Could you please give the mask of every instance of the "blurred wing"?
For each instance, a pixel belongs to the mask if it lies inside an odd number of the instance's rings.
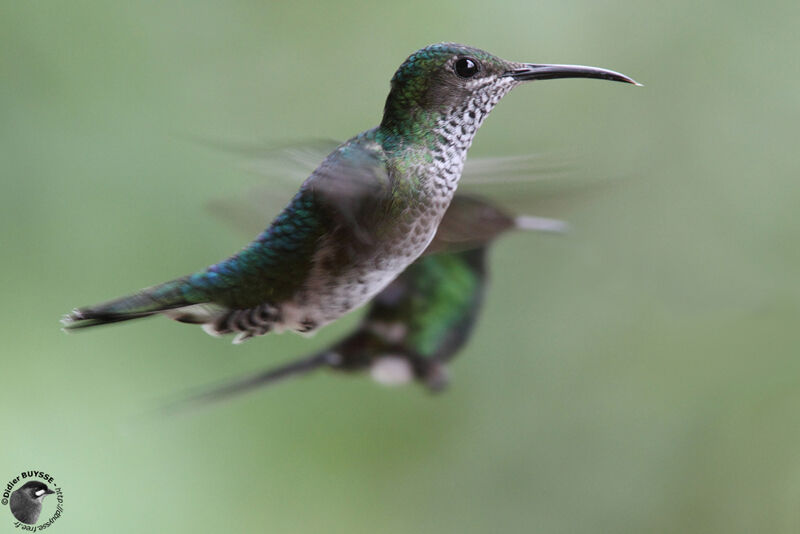
[[[490,241],[496,236],[514,227],[516,219],[491,203],[478,197],[456,193],[438,228],[433,240],[423,254],[429,255],[441,252],[452,252],[478,247]]]
[[[473,195],[456,193],[437,230],[436,236],[423,254],[427,255],[443,252],[454,252],[478,248],[485,245],[505,231],[514,229],[552,233],[564,233],[567,229],[567,224],[562,220],[524,215],[519,217],[511,215],[492,202]]]
[[[629,179],[624,178],[586,180],[566,179],[537,183],[525,188],[520,188],[504,191],[499,188],[493,192],[491,196],[492,202],[516,213],[524,213],[535,214],[539,216],[565,217],[577,210],[625,186]]]
[[[261,232],[296,192],[299,184],[303,183],[303,188],[313,192],[317,201],[357,234],[361,225],[357,223],[363,215],[368,219],[370,211],[375,209],[385,199],[390,191],[390,181],[380,146],[367,140],[359,140],[343,145],[327,140],[318,140],[312,142],[265,149],[238,145],[215,143],[214,147],[247,155],[249,162],[247,167],[261,175],[270,175],[270,183],[250,188],[245,197],[240,199],[216,199],[208,203],[207,209],[218,218],[226,222],[235,229],[251,234]]]
[[[280,204],[270,198],[265,202],[258,202],[249,194],[247,198],[237,199],[215,199],[207,203],[206,208],[214,217],[222,221],[235,230],[247,235],[255,235],[263,231],[274,217],[279,209]]]
[[[491,186],[517,184],[528,184],[532,182],[557,178],[567,175],[574,164],[560,157],[557,161],[539,154],[492,157],[480,157],[468,158],[465,164],[461,183],[471,191],[478,190],[483,186]]]
[[[337,242],[353,246],[372,243],[376,237],[374,232],[381,226],[375,223],[380,221],[392,196],[392,186],[382,146],[366,137],[355,139],[339,147],[324,159],[302,186],[304,190],[312,191],[316,202],[333,220],[333,231],[338,233]]]
[[[213,149],[238,156],[243,164],[244,168],[257,174],[293,183],[295,187],[309,176],[320,164],[325,158],[340,146],[341,142],[330,139],[320,138],[282,144],[258,143],[250,143],[243,141],[213,139],[198,137],[191,137],[194,142]]]
[[[339,141],[328,139],[310,139],[305,141],[282,144],[256,144],[243,142],[212,140],[201,138],[194,138],[197,142],[216,149],[241,156],[244,161],[244,168],[256,174],[276,179],[283,183],[296,185],[312,174],[328,155],[342,145]],[[460,185],[476,190],[484,186],[493,186],[497,184],[523,184],[535,181],[563,176],[575,165],[562,156],[556,158],[535,154],[495,157],[471,157],[466,161]]]
[[[566,174],[573,165],[562,157],[556,161],[538,154],[492,157],[470,157],[465,163],[460,186],[476,190],[486,186],[493,186],[499,184],[523,184],[545,179],[552,179]],[[302,180],[309,176],[326,157],[341,144],[335,141],[324,139],[315,139],[310,141],[267,148],[246,147],[230,148],[248,157],[247,169],[264,176]]]
[[[571,169],[578,165],[563,157],[555,158],[533,154],[501,157],[469,158],[466,162],[459,189],[428,253],[440,250],[461,250],[478,246],[510,227],[545,232],[563,232],[566,228],[564,221],[538,216],[545,215],[560,217],[619,184],[621,180],[591,181],[576,181]],[[252,188],[245,198],[213,200],[207,207],[213,214],[236,229],[252,234],[262,231],[297,188],[297,183],[312,174],[340,144],[326,138],[269,147],[232,142],[204,144],[245,156],[247,169],[271,179],[270,184]],[[363,169],[382,169],[368,152],[356,152],[339,162],[338,170],[326,169],[322,174],[350,174],[354,179],[342,190],[342,182],[328,181],[329,186],[323,186],[331,202],[345,213],[353,213],[352,199],[372,193],[371,188],[385,178],[372,175]],[[538,217],[528,216],[515,218],[510,213],[535,213]]]

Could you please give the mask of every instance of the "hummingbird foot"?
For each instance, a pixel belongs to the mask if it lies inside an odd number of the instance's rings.
[[[219,337],[226,334],[236,334],[232,342],[234,344],[240,344],[253,337],[263,335],[276,330],[282,319],[282,315],[278,309],[267,302],[249,309],[227,310],[202,323],[203,330],[208,334],[214,337]]]

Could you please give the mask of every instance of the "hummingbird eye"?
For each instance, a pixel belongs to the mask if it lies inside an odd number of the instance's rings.
[[[454,70],[459,77],[466,78],[470,78],[476,74],[480,70],[477,62],[471,58],[467,57],[463,57],[455,61],[454,66]]]

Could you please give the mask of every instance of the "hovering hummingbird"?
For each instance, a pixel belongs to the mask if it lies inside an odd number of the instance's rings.
[[[485,200],[457,192],[443,218],[435,236],[423,255],[372,299],[362,320],[353,332],[327,348],[314,354],[202,393],[177,404],[182,405],[220,400],[260,388],[289,377],[302,375],[323,368],[352,373],[369,372],[376,381],[389,385],[401,384],[416,380],[433,392],[441,391],[447,384],[446,364],[462,349],[472,333],[483,302],[487,281],[486,259],[489,246],[495,238],[508,231],[517,229],[553,233],[565,232],[566,223],[555,219],[527,216],[511,216]]]
[[[476,132],[490,111],[505,94],[521,83],[534,80],[577,77],[594,78],[638,84],[620,73],[592,67],[507,62],[484,51],[450,42],[428,46],[410,55],[394,74],[380,125],[345,142],[325,158],[270,226],[240,252],[201,271],[105,303],[75,309],[62,320],[67,331],[160,314],[182,322],[200,324],[211,335],[235,333],[234,344],[273,331],[311,332],[360,306],[389,284],[428,247],[456,189],[468,150]]]

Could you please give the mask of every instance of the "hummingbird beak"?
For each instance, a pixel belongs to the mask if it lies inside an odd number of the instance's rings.
[[[615,71],[593,67],[576,65],[542,64],[518,64],[518,67],[503,74],[503,76],[510,77],[520,81],[542,80],[564,78],[594,78],[633,84],[638,86],[642,86],[633,79]]]

